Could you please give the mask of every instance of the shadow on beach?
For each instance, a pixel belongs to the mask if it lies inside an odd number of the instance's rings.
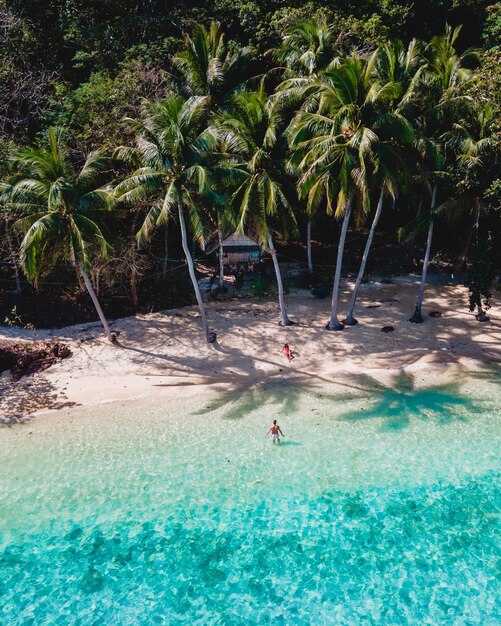
[[[35,374],[15,382],[1,380],[0,397],[0,427],[26,423],[35,417],[35,412],[46,410],[56,410],[78,406],[78,402],[69,402],[64,391],[58,391],[55,386],[39,375]]]
[[[304,394],[334,402],[344,412],[339,419],[356,420],[385,418],[385,428],[396,430],[406,427],[412,417],[446,423],[460,418],[464,407],[474,412],[478,406],[469,398],[461,396],[461,385],[423,385],[421,371],[436,383],[429,374],[433,367],[440,377],[452,363],[455,376],[488,383],[501,371],[494,363],[498,350],[500,324],[495,321],[480,327],[473,317],[458,319],[457,291],[436,290],[430,285],[427,294],[427,308],[444,311],[443,317],[425,318],[425,324],[408,323],[409,305],[403,303],[405,297],[414,299],[415,287],[395,284],[361,292],[359,311],[360,323],[339,333],[323,330],[329,314],[329,302],[301,296],[289,297],[290,314],[297,324],[287,328],[278,327],[278,307],[273,299],[250,301],[243,307],[218,303],[207,307],[211,327],[218,331],[218,342],[208,345],[204,342],[198,317],[192,312],[171,312],[127,319],[116,323],[121,327],[119,348],[110,346],[100,337],[73,344],[74,356],[61,366],[61,372],[100,380],[130,374],[145,378],[145,392],[158,387],[185,394],[190,387],[205,386],[218,393],[209,395],[200,415],[219,411],[226,420],[241,419],[256,409],[266,407],[277,416],[297,411]],[[25,379],[16,388],[11,384],[0,389],[0,423],[11,424],[25,421],[33,411],[76,406],[41,375]],[[367,409],[352,412],[341,404],[367,397]],[[281,347],[286,340],[298,356],[291,364],[282,356]],[[475,360],[479,370],[469,371],[462,358]],[[390,323],[395,331],[385,335],[380,328]],[[341,308],[346,307],[348,293],[344,290]],[[418,365],[411,373],[400,369]]]

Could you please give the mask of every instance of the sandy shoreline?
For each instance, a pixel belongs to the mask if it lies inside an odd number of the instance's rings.
[[[0,379],[0,424],[24,422],[36,413],[81,406],[151,397],[179,398],[212,390],[242,390],[266,382],[289,380],[315,388],[339,384],[341,390],[357,379],[357,386],[370,385],[372,381],[396,381],[403,372],[417,385],[453,380],[461,370],[484,368],[501,362],[501,315],[495,302],[489,313],[491,322],[479,324],[467,309],[467,290],[462,286],[435,284],[427,286],[424,309],[425,323],[418,326],[407,321],[414,308],[418,279],[403,277],[390,284],[371,282],[362,287],[357,314],[360,324],[340,332],[329,332],[324,329],[330,310],[330,299],[316,300],[306,291],[295,291],[287,299],[291,318],[298,323],[288,328],[280,328],[278,305],[275,298],[233,300],[207,303],[210,325],[219,334],[217,343],[209,346],[203,341],[196,306],[121,319],[113,323],[114,332],[119,331],[120,348],[106,343],[98,323],[79,325],[62,329],[37,331],[36,340],[52,339],[67,342],[74,355],[41,373],[12,384],[6,377]],[[34,335],[29,331],[6,328],[0,330],[0,339],[31,340]],[[297,356],[290,364],[279,351],[287,341]],[[349,282],[344,289],[341,310],[345,312],[349,293]],[[431,311],[441,311],[442,317],[433,318],[427,314]],[[382,326],[394,326],[394,332],[382,333]]]

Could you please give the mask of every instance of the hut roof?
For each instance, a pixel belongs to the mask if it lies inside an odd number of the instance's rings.
[[[234,233],[223,240],[223,250],[236,248],[243,249],[241,248],[252,250],[261,249],[258,243],[254,241],[244,234],[238,234]]]
[[[238,234],[234,232],[223,240],[223,250],[226,252],[251,252],[260,250],[260,245],[249,237],[243,234]],[[215,232],[207,239],[205,246],[205,253],[210,254],[218,248],[218,241],[217,232]]]

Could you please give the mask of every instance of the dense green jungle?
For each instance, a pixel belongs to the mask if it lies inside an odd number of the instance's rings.
[[[397,274],[415,273],[424,284],[430,274],[467,285],[471,297],[457,306],[476,311],[479,321],[486,316],[501,268],[500,182],[501,4],[479,0],[330,0],[194,1],[136,0],[0,0],[0,323],[45,327],[99,319],[117,317],[199,302],[204,322],[203,299],[230,297],[219,261],[224,239],[233,233],[246,233],[262,249],[261,261],[246,279],[242,268],[233,272],[234,298],[244,284],[251,294],[278,293],[282,324],[289,324],[284,294],[296,287],[333,291],[331,329],[343,328],[337,316],[337,294],[344,277],[355,281],[353,311],[360,284],[372,275],[386,280]],[[411,321],[422,321],[420,297]]]

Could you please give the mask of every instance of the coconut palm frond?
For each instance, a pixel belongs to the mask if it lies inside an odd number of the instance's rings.
[[[151,237],[158,224],[158,222],[161,212],[161,207],[157,205],[153,205],[147,213],[143,221],[143,223],[136,235],[138,242],[142,244],[148,241]]]
[[[96,151],[89,154],[82,168],[78,174],[76,180],[83,190],[88,189],[89,185],[94,185],[106,172],[111,170],[111,160],[108,155],[101,151]]]
[[[72,218],[76,227],[81,234],[81,240],[97,246],[102,256],[106,258],[111,249],[111,247],[106,240],[99,226],[92,220],[81,214],[75,214]]]
[[[35,221],[28,229],[21,243],[20,250],[20,258],[21,266],[29,280],[35,280],[41,268],[41,260],[45,248],[49,242],[57,239],[61,229],[61,216],[57,213],[47,213]]]

